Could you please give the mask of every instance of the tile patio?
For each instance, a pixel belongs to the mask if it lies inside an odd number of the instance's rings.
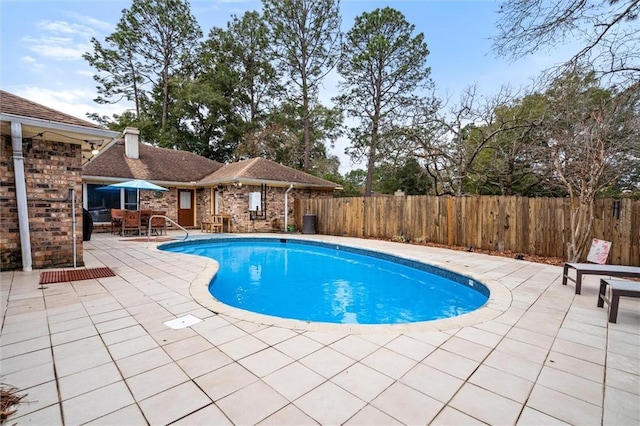
[[[575,295],[573,285],[561,286],[561,268],[478,254],[379,241],[323,236],[298,237],[370,249],[442,265],[492,282],[498,296],[477,314],[449,320],[406,326],[360,326],[312,324],[274,319],[223,307],[210,301],[205,287],[215,270],[214,262],[197,257],[159,251],[154,243],[128,240],[106,234],[95,234],[84,246],[86,267],[111,267],[117,277],[52,284],[39,288],[39,272],[0,271],[2,313],[0,343],[1,382],[17,387],[28,396],[8,423],[51,425],[114,425],[345,424],[349,425],[400,424],[554,424],[599,425],[640,424],[640,304],[637,299],[622,299],[617,324],[607,323],[607,310],[596,307],[598,277],[588,276],[581,295]],[[178,331],[165,326],[164,322],[190,314],[204,321]]]

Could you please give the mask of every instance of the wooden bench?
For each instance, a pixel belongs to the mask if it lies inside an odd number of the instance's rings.
[[[567,280],[573,281],[575,284],[575,294],[581,294],[582,278],[585,275],[600,275],[622,277],[640,277],[640,267],[617,265],[609,265],[585,263],[564,263],[563,278],[562,284],[567,286]],[[576,269],[576,276],[575,280],[569,276],[569,269]]]
[[[620,297],[629,297],[640,298],[640,282],[627,280],[607,279],[600,279],[600,286],[597,306],[603,308],[605,301],[609,307],[609,322],[616,323]],[[611,292],[610,299],[606,299],[606,287],[610,286]]]

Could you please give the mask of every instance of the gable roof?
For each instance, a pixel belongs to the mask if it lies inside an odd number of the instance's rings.
[[[221,183],[233,182],[254,183],[267,183],[296,184],[305,186],[329,188],[333,189],[338,187],[339,185],[335,183],[292,168],[261,157],[255,158],[228,164],[197,182],[201,185],[211,185]]]
[[[110,178],[141,179],[154,181],[192,183],[223,167],[221,163],[215,161],[190,152],[156,147],[143,143],[139,144],[139,159],[128,158],[125,154],[125,143],[121,140],[109,147],[83,167],[83,176],[93,178]]]
[[[5,114],[10,114],[19,117],[27,117],[39,120],[64,124],[91,128],[95,129],[106,130],[101,126],[89,121],[83,120],[26,99],[12,94],[5,91],[0,90],[0,113]]]

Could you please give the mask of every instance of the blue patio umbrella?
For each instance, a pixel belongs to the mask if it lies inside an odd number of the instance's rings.
[[[169,189],[163,187],[141,179],[132,180],[111,184],[101,188],[99,188],[104,190],[113,189],[122,189],[120,188],[129,189],[143,190],[162,191],[166,191]]]
[[[97,189],[106,191],[110,190],[131,189],[135,189],[137,193],[137,200],[141,200],[139,194],[140,190],[165,191],[169,189],[163,187],[141,179],[135,179],[131,180],[107,185]]]

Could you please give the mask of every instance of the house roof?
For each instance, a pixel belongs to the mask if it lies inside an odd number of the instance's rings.
[[[89,121],[83,120],[23,98],[4,91],[0,90],[0,113],[13,115],[21,117],[27,117],[45,121],[104,130],[105,128]]]
[[[83,167],[83,175],[87,177],[121,178],[128,179],[142,179],[156,181],[193,183],[224,166],[220,163],[190,152],[156,147],[143,143],[139,143],[139,159],[128,158],[125,154],[125,146],[124,141],[118,141],[104,151]]]
[[[339,186],[335,183],[286,166],[282,165],[270,160],[259,157],[255,158],[228,164],[202,179],[198,183],[202,185],[207,185],[228,182],[244,182],[248,183],[263,182],[291,184],[298,184],[306,186],[335,188]]]

